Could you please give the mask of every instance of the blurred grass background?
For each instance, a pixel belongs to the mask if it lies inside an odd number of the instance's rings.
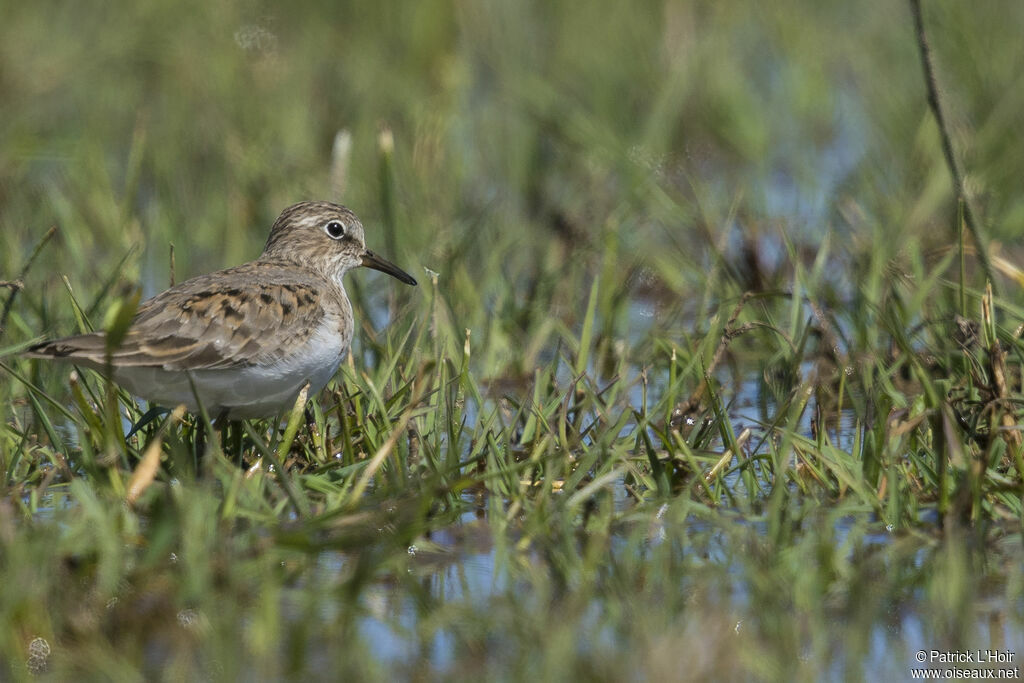
[[[150,279],[151,291],[165,286],[168,243],[175,242],[181,273],[201,273],[254,257],[279,209],[301,198],[324,197],[349,203],[372,229],[389,217],[394,231],[374,230],[375,247],[404,262],[442,272],[453,307],[468,327],[480,324],[483,302],[515,296],[504,283],[486,276],[497,267],[512,280],[550,270],[550,243],[569,242],[562,260],[590,266],[611,242],[622,266],[645,265],[684,298],[701,291],[700,271],[720,248],[722,232],[772,233],[782,226],[813,244],[828,230],[855,252],[874,248],[856,241],[886,240],[894,252],[909,240],[950,241],[952,199],[934,125],[925,107],[921,75],[904,5],[885,1],[846,9],[840,4],[787,2],[769,9],[730,3],[570,4],[382,3],[373,10],[342,4],[300,4],[286,12],[254,3],[177,5],[143,3],[56,11],[13,3],[6,10],[0,85],[5,100],[0,175],[3,270],[15,274],[32,242],[50,223],[59,223],[68,248],[48,250],[48,261],[78,284],[103,282],[129,246],[141,251],[125,263],[127,279]],[[1013,39],[1021,10],[1012,2],[981,12],[953,3],[934,3],[928,10],[943,87],[961,155],[991,235],[1010,240],[1024,228],[1024,207],[1016,187],[1024,161],[1004,151],[1015,141],[1024,55]],[[394,209],[383,207],[378,133],[383,125],[394,132]],[[350,131],[353,151],[342,188],[331,186],[331,146],[338,130]],[[35,290],[53,279],[38,270]],[[80,267],[60,269],[64,257]]]
[[[35,397],[8,373],[0,383],[6,497],[0,505],[4,628],[0,651],[15,679],[31,671],[33,637],[55,650],[41,673],[111,677],[448,676],[523,678],[859,677],[877,669],[906,672],[906,647],[1020,646],[1022,603],[1019,470],[994,467],[1005,452],[962,435],[962,451],[942,445],[943,398],[980,351],[957,348],[946,326],[957,312],[977,320],[982,284],[968,252],[968,312],[958,308],[956,200],[929,110],[908,8],[902,2],[486,2],[271,3],[253,2],[20,3],[0,0],[0,280],[14,279],[48,227],[60,227],[15,300],[0,351],[76,330],[63,275],[96,325],[122,283],[141,283],[147,296],[168,286],[172,243],[177,280],[255,258],[279,210],[304,198],[339,200],[361,215],[369,245],[421,279],[411,294],[379,275],[354,272],[346,282],[364,326],[346,386],[363,393],[352,429],[379,446],[403,414],[436,440],[428,476],[411,484],[416,463],[387,465],[364,504],[345,498],[360,470],[348,452],[345,470],[295,478],[318,517],[307,524],[289,516],[289,497],[226,466],[208,479],[173,476],[141,512],[124,508],[104,468],[66,477],[58,464],[71,453],[37,435]],[[998,332],[1017,367],[1021,296],[1015,278],[1024,227],[1020,111],[1024,110],[1024,4],[939,1],[924,7],[944,103],[969,191],[1003,268]],[[725,377],[703,406],[718,421],[695,451],[740,447],[723,412],[742,403],[741,381],[757,382],[765,461],[738,466],[707,495],[689,478],[684,496],[654,485],[639,432],[661,429],[669,452],[673,409],[702,378],[732,308],[745,290],[758,296],[740,321],[774,326],[734,340]],[[459,538],[424,568],[407,549],[444,533],[476,495],[487,547]],[[837,396],[848,423],[834,445],[811,430],[797,386]],[[634,509],[588,485],[612,474],[652,485]],[[578,498],[520,486],[519,448],[540,465],[533,478],[577,485]],[[438,384],[427,415],[401,386],[435,371]],[[36,368],[30,377],[67,404],[67,369]],[[822,483],[808,483],[782,463],[813,450]],[[830,334],[841,337],[836,368],[806,373]],[[556,459],[559,444],[582,448],[579,469]],[[919,430],[888,432],[890,415],[921,421]],[[573,421],[586,413],[602,420],[592,434]],[[978,475],[964,462],[964,452],[988,459]],[[952,449],[951,479],[935,464]],[[961,516],[972,531],[935,521]],[[128,445],[125,470],[143,447]]]

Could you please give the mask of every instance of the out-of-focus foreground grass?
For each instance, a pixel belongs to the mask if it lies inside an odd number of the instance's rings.
[[[1024,619],[1021,531],[1021,275],[1024,77],[1024,4],[929,2],[925,14],[954,145],[998,270],[997,295],[986,301],[972,241],[959,239],[956,201],[925,91],[908,8],[904,2],[415,2],[270,4],[257,2],[7,3],[0,26],[0,277],[2,302],[16,289],[0,341],[0,677],[222,679],[422,677],[651,679],[859,677],[880,672],[906,676],[915,649],[1020,648]],[[276,421],[254,423],[197,458],[194,423],[152,422],[126,440],[123,427],[144,411],[89,372],[69,383],[69,370],[16,357],[30,340],[102,326],[132,283],[156,294],[177,279],[255,258],[278,211],[308,197],[343,202],[362,216],[370,246],[415,273],[422,286],[406,291],[381,275],[356,271],[346,280],[359,322],[352,362],[314,403],[316,425],[286,444]],[[140,492],[132,480],[148,447],[163,458],[155,480]]]

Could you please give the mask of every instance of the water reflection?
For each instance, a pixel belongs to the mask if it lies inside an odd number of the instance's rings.
[[[428,664],[434,672],[454,675],[466,624],[448,624],[437,617],[437,609],[455,614],[487,614],[495,604],[514,604],[542,619],[551,616],[530,597],[548,592],[549,587],[536,585],[529,571],[510,582],[508,558],[499,564],[488,524],[468,514],[460,523],[431,535],[428,551],[417,548],[408,569],[429,596],[432,609],[403,589],[403,581],[379,583],[361,599],[366,613],[359,621],[359,630],[381,662],[399,665]],[[938,648],[1020,648],[1024,641],[1024,604],[1008,604],[1002,599],[1007,589],[1007,577],[987,576],[985,589],[962,619],[962,632],[968,634],[967,640],[950,644],[931,616],[934,608],[927,594],[927,574],[911,568],[933,563],[941,550],[934,542],[922,541],[915,553],[890,552],[895,537],[868,514],[840,516],[834,525],[832,544],[843,549],[852,569],[861,572],[864,564],[880,560],[898,574],[909,568],[922,584],[903,594],[892,594],[889,609],[875,615],[863,637],[845,645],[840,639],[829,653],[814,650],[820,634],[807,634],[804,658],[809,661],[824,656],[820,670],[831,671],[836,679],[847,678],[850,671],[871,671],[873,676],[907,676],[916,652]],[[711,599],[719,616],[727,616],[736,635],[755,628],[765,615],[759,612],[763,588],[754,586],[763,579],[753,569],[744,545],[751,538],[717,522],[692,517],[679,521],[668,520],[660,509],[653,518],[647,549],[668,543],[690,558],[681,565],[689,569],[677,578],[677,585],[696,605]],[[630,625],[617,623],[618,601],[644,599],[605,590],[599,585],[580,619],[579,632],[594,640],[586,648],[622,648],[621,633]],[[826,608],[840,638],[847,627],[864,621],[854,596]],[[638,552],[634,536],[638,527],[624,527],[609,545],[612,555]],[[741,524],[757,537],[767,531],[760,523]],[[701,609],[694,609],[692,616],[682,612],[672,619],[700,619]],[[493,623],[496,634],[509,625]]]

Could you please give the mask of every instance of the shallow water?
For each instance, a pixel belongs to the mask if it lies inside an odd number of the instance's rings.
[[[438,621],[434,608],[452,607],[487,614],[493,604],[507,604],[521,594],[524,606],[537,586],[521,576],[512,579],[507,556],[500,560],[496,547],[509,540],[494,538],[484,507],[463,514],[457,523],[435,531],[409,548],[405,576],[376,579],[358,598],[357,634],[371,646],[373,659],[396,669],[427,666],[440,675],[457,675],[465,634],[463,625]],[[636,515],[627,515],[634,504],[622,481],[611,485],[616,510],[631,521],[615,526],[609,544],[611,554],[673,552],[688,571],[678,579],[678,589],[698,602],[710,598],[736,634],[755,628],[762,617],[756,584],[761,579],[745,556],[747,543],[770,535],[766,521],[745,519],[742,512],[723,508],[718,521],[696,516],[673,517],[668,506],[639,508]],[[998,569],[1000,563],[1021,558],[1018,539],[1012,552],[991,552],[993,570],[985,578],[985,586],[962,619],[961,631],[968,634],[969,643],[944,644],[944,632],[934,624],[926,570],[920,584],[893,598],[889,611],[876,615],[865,636],[869,647],[850,652],[844,646],[841,627],[833,634],[834,648],[823,654],[818,636],[804,635],[805,660],[839,680],[858,670],[900,678],[917,665],[915,654],[937,648],[1024,649],[1024,604],[1008,604],[1001,596],[1014,593],[1006,584],[1014,579]],[[896,543],[908,543],[908,536],[889,529],[868,510],[840,516],[829,527],[825,542],[842,549],[846,560],[855,570],[864,559],[887,554]],[[316,614],[309,614],[309,592],[347,573],[351,557],[333,550],[316,555],[312,577],[301,578],[283,594],[282,612],[286,621],[332,623],[340,618],[341,603],[328,596],[316,603]],[[777,408],[759,374],[737,380],[723,371],[718,378],[733,397],[728,409],[734,431],[753,430],[748,447],[768,448],[763,438]],[[609,602],[633,600],[633,596],[596,591],[580,626],[583,649],[622,647],[621,630],[630,628],[607,618]],[[884,561],[898,568],[925,568],[936,559],[936,540],[928,535],[916,541],[912,554],[897,553]],[[845,409],[829,425],[829,437],[840,449],[851,450],[858,430],[853,410]],[[38,519],[52,519],[70,503],[61,489],[51,489],[52,493],[31,503]],[[800,417],[797,433],[811,439],[815,402],[813,395]],[[853,618],[846,605],[828,607],[837,625]],[[926,509],[918,523],[926,530],[939,527],[935,512]],[[731,489],[742,492],[738,470],[725,474]],[[546,577],[544,561],[527,548],[528,559]],[[478,419],[478,407],[467,401],[466,414],[470,421]],[[676,615],[685,630],[688,619],[702,618],[700,613]],[[629,400],[639,406],[641,387],[636,383]],[[661,387],[648,386],[648,402],[655,402]],[[73,444],[78,432],[68,427],[61,435]],[[800,543],[800,534],[822,534],[821,528],[795,532]],[[717,436],[712,447],[723,446]]]
[[[431,534],[432,551],[425,553],[413,546],[408,571],[439,604],[468,604],[472,609],[487,611],[490,600],[507,598],[510,591],[530,589],[528,584],[517,588],[510,585],[505,570],[498,563],[486,523],[469,515],[455,527]],[[387,582],[364,595],[361,601],[365,614],[359,620],[359,630],[366,642],[373,644],[375,658],[395,665],[429,665],[434,672],[453,676],[459,635],[451,629],[426,625],[433,618],[397,583]],[[907,676],[910,668],[921,667],[915,659],[916,652],[944,648],[940,632],[929,620],[927,600],[922,586],[892,605],[890,612],[870,627],[869,648],[854,663],[839,641],[823,666],[839,680],[854,666],[877,675]],[[727,607],[738,633],[760,618],[751,605],[747,582],[753,580],[749,567],[735,560],[737,549],[730,546],[729,534],[716,532],[703,521],[690,520],[693,529],[705,528],[707,546],[690,549],[706,564],[716,566],[715,578],[702,571],[697,580],[681,581],[681,590],[712,594],[721,593],[724,581],[731,599]],[[1001,599],[1006,581],[991,583],[969,613],[962,615],[964,632],[970,633],[970,647],[1017,652],[1024,646],[1024,604],[1008,605]],[[600,596],[595,596],[590,623],[581,624],[581,631],[613,648],[619,643],[614,633],[616,625],[602,620],[605,607]],[[848,550],[852,554],[885,547],[894,537],[876,521],[873,532],[863,535],[859,544]],[[650,544],[667,542],[674,532],[653,524]],[[836,543],[843,543],[854,518],[845,518],[836,525]],[[914,562],[924,562],[933,555],[924,546]],[[325,563],[324,571],[338,570],[337,557]],[[834,610],[833,617],[839,625],[846,619],[842,610]],[[813,657],[811,638],[807,639],[807,660]],[[629,543],[613,544],[628,553]],[[631,599],[620,595],[603,599]],[[945,645],[952,650],[965,645]],[[592,642],[589,647],[600,647],[600,642]]]
[[[839,517],[831,524],[831,546],[843,548],[845,559],[855,570],[864,559],[880,556],[891,566],[920,570],[920,585],[910,587],[906,594],[894,595],[888,613],[877,615],[865,637],[870,646],[852,653],[843,648],[842,628],[838,626],[833,649],[824,654],[813,650],[814,637],[806,638],[806,660],[826,658],[819,666],[836,679],[848,678],[851,671],[868,671],[874,676],[908,677],[910,669],[924,667],[916,658],[921,651],[970,647],[1024,653],[1024,601],[1008,604],[1002,597],[1015,592],[1006,582],[1017,580],[996,569],[985,576],[984,588],[961,620],[961,632],[967,634],[967,642],[949,643],[947,633],[933,622],[934,601],[927,568],[937,560],[937,541],[927,534],[916,538],[893,530],[868,510]],[[636,552],[635,533],[646,534],[645,548],[678,548],[683,555],[692,554],[698,571],[680,585],[683,590],[714,595],[725,591],[737,634],[760,618],[750,594],[752,583],[760,579],[743,557],[745,541],[768,534],[765,522],[740,520],[726,509],[718,523],[692,516],[674,521],[661,518],[668,506],[646,512],[647,523],[623,525],[611,541],[612,552]],[[431,533],[429,549],[411,547],[408,572],[416,577],[439,604],[466,603],[480,610],[515,591],[497,557],[487,520],[467,512],[456,526]],[[360,631],[382,660],[410,665],[428,663],[435,673],[452,674],[459,635],[447,628],[432,629],[425,642],[420,634],[428,617],[398,583],[383,585],[363,601],[367,614],[360,619]],[[758,443],[775,405],[758,394],[765,388],[760,378],[747,378],[737,388],[730,412],[736,434],[748,426],[755,432],[750,444]],[[838,448],[852,449],[858,427],[853,410],[843,410],[829,426],[829,437]],[[583,628],[590,637],[613,649],[618,643],[614,626],[597,617]],[[1008,549],[990,551],[989,567],[1020,560],[1021,554],[1019,534]],[[812,437],[813,396],[800,419],[800,434]],[[940,521],[934,510],[925,508],[918,522],[926,529],[938,529]],[[621,485],[615,485],[617,510],[626,511],[633,503]],[[844,607],[829,607],[837,625],[849,618]],[[896,543],[913,544],[914,552],[890,552]],[[603,614],[602,597],[594,596],[594,615]],[[603,596],[612,600],[629,600],[629,596]],[[736,534],[736,526],[747,528],[749,534]],[[811,528],[807,534],[821,533],[821,529]]]

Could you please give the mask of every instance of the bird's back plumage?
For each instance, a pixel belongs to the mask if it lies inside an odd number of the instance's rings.
[[[324,315],[321,295],[333,296],[348,311],[347,298],[339,296],[337,284],[307,273],[297,274],[288,263],[253,262],[185,281],[142,303],[137,312],[122,343],[112,353],[111,360],[124,367],[151,366],[172,370],[191,369],[219,369],[269,364],[278,360],[287,347],[284,341],[301,344],[312,336]],[[101,331],[36,344],[26,352],[31,357],[58,357],[100,369],[107,363],[106,336]],[[339,346],[347,346],[348,336],[339,328]]]

